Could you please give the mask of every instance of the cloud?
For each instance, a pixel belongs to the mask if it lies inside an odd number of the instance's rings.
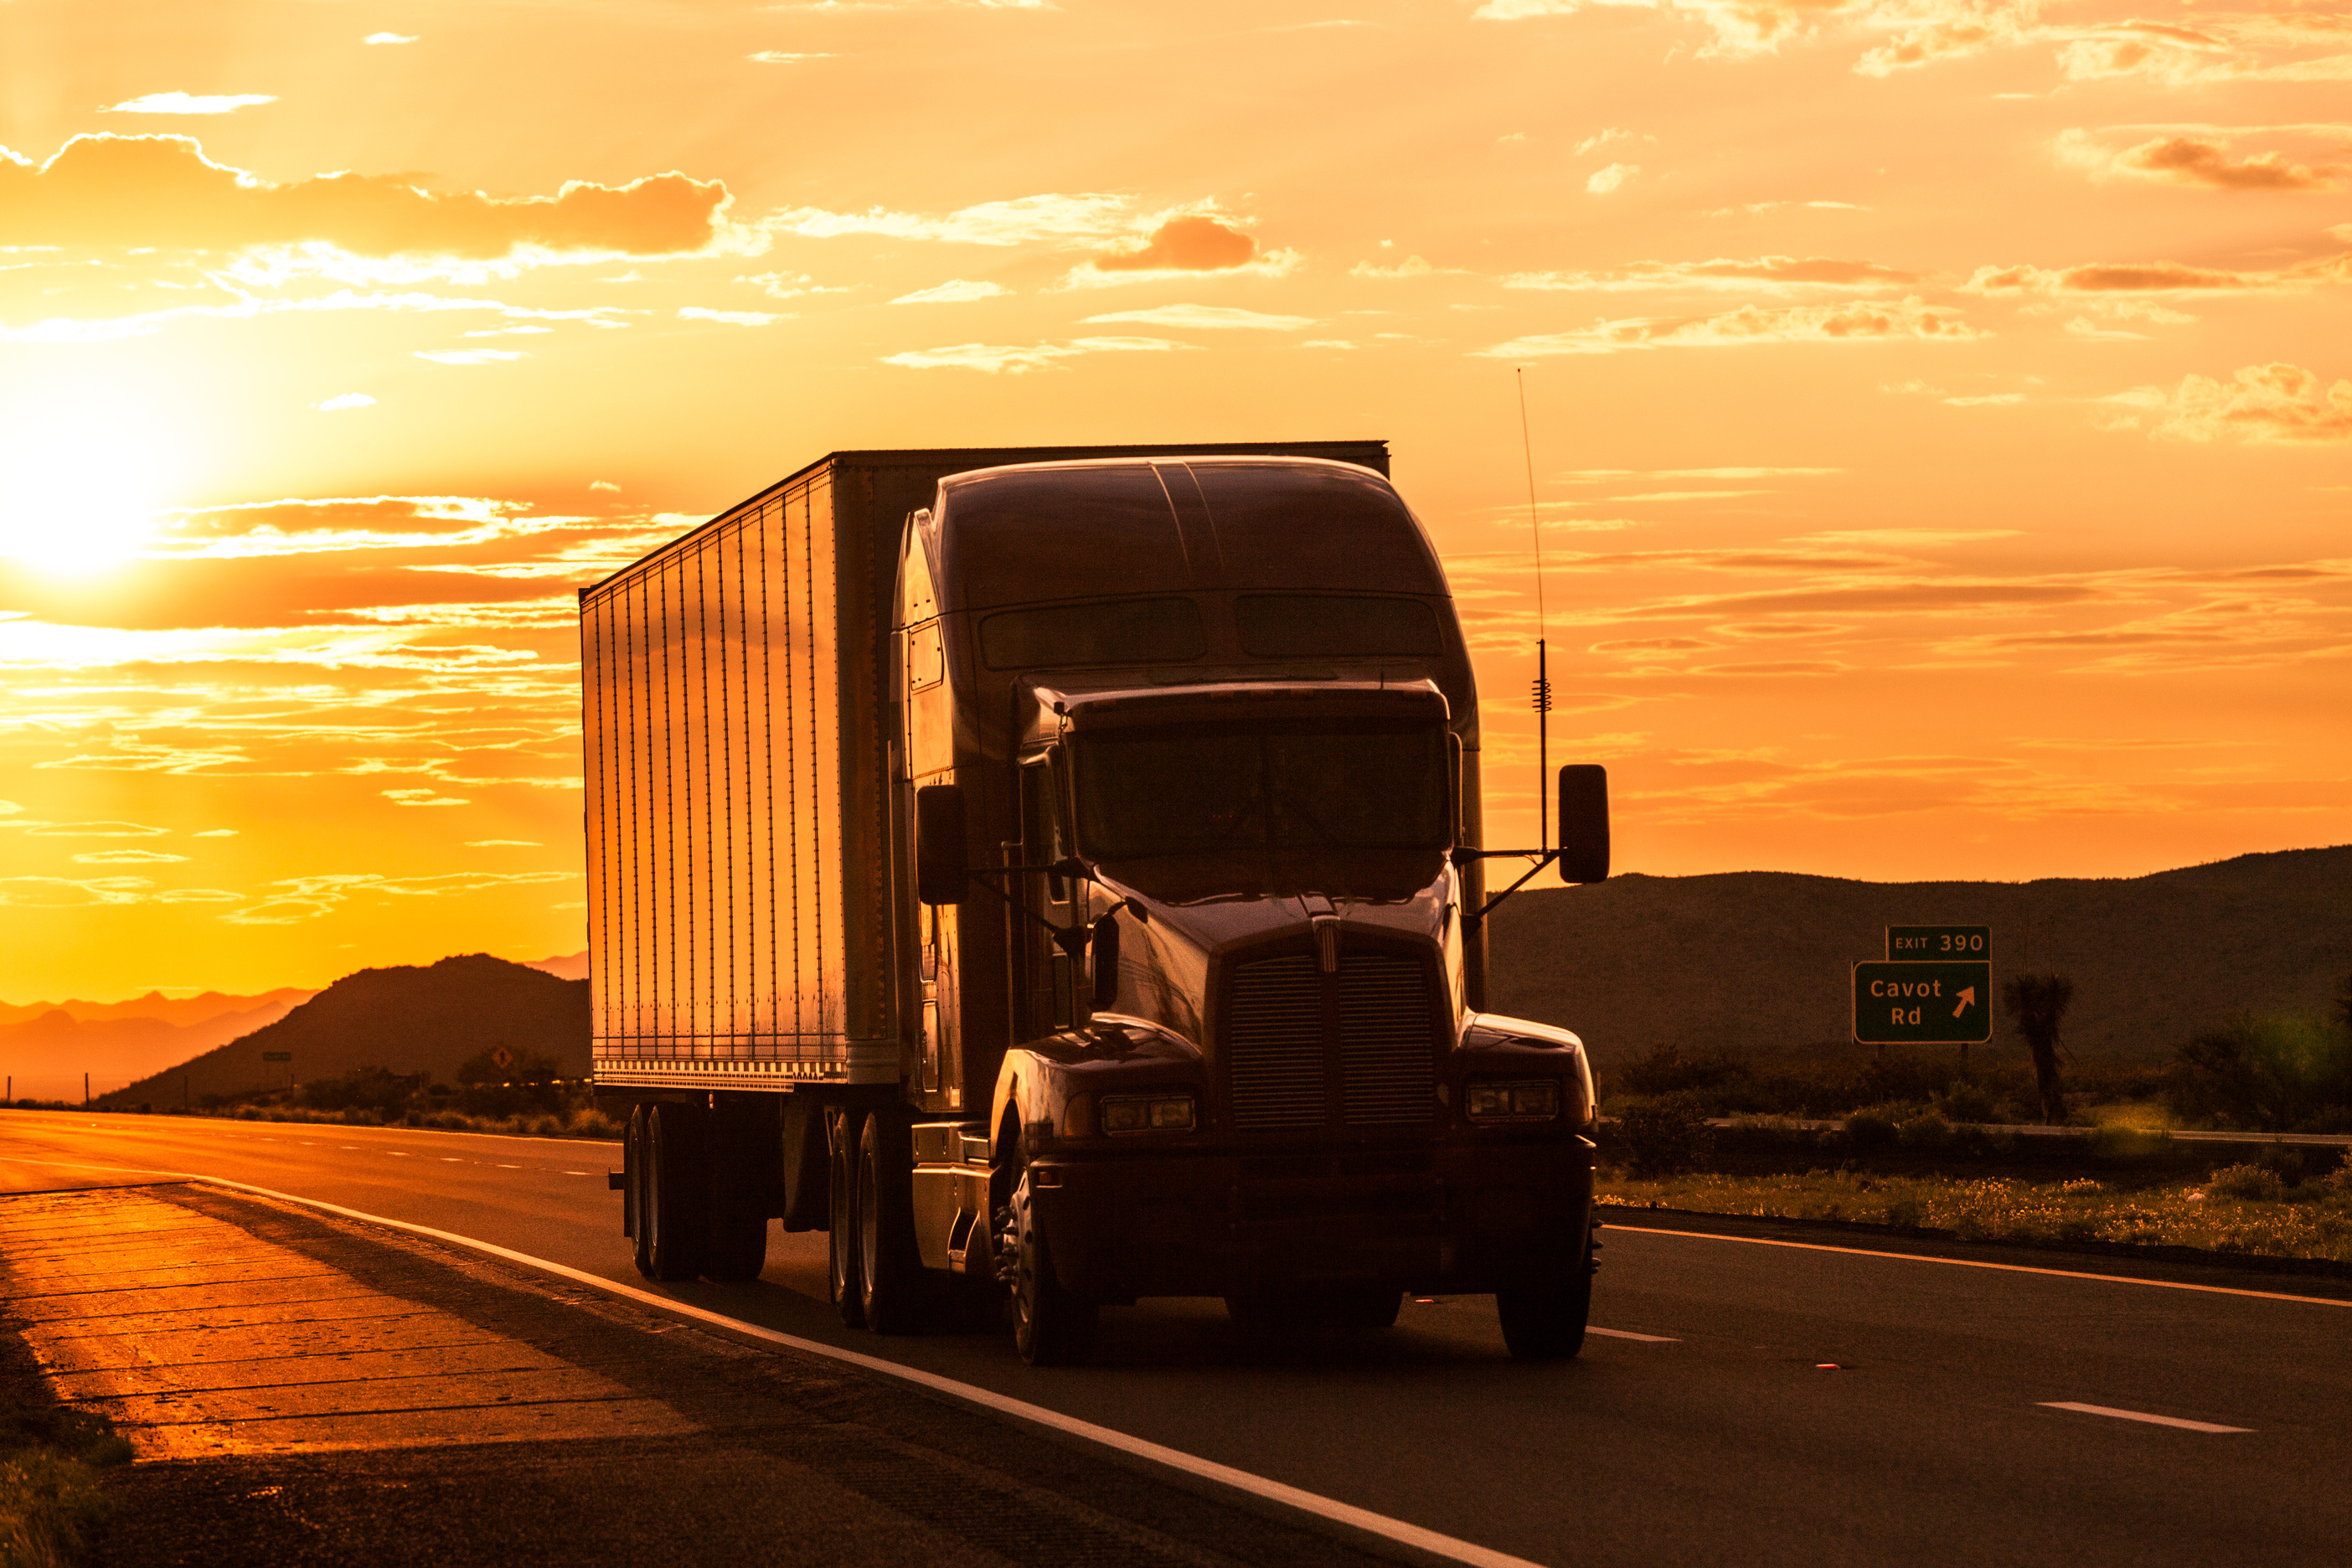
[[[1946,396],[1940,400],[1946,405],[1963,407],[1984,406],[2004,406],[2021,404],[2025,400],[2025,395],[2018,393],[2002,393],[1979,395]]]
[[[790,65],[814,59],[833,58],[836,56],[827,53],[794,53],[773,50],[754,53],[745,58],[755,63]]]
[[[792,208],[763,220],[763,226],[808,237],[825,238],[868,234],[890,238],[1008,247],[1050,240],[1103,239],[1127,229],[1133,204],[1129,196],[1098,194],[1045,194],[1012,200],[980,204],[940,216],[890,211],[877,205],[861,213],[836,213],[816,207]]]
[[[774,298],[788,299],[809,295],[845,293],[852,291],[848,286],[817,286],[809,274],[788,275],[781,271],[759,275],[735,278],[734,282],[754,284]],[[625,279],[610,279],[604,280],[614,282],[642,280],[632,274]]]
[[[277,102],[275,95],[191,95],[179,90],[152,94],[110,106],[100,112],[182,115],[212,115],[230,113],[243,108]]]
[[[1011,291],[994,281],[977,281],[955,279],[941,284],[913,291],[892,300],[892,304],[962,302],[1007,295]]]
[[[215,828],[198,832],[191,836],[198,838],[209,838],[236,837],[240,835],[240,830],[230,828]]]
[[[337,411],[367,407],[375,405],[377,400],[369,395],[358,393],[348,393],[325,399],[312,406],[320,411]]]
[[[1717,258],[1698,262],[1638,261],[1616,268],[1588,271],[1546,271],[1509,274],[1501,279],[1507,289],[1559,291],[1634,291],[1690,288],[1720,289],[1813,288],[1897,287],[1917,283],[1919,275],[1870,261],[1769,256],[1748,259]]]
[[[541,842],[495,838],[466,842],[466,847],[540,847],[543,846]]]
[[[340,173],[280,184],[206,159],[195,140],[176,136],[78,135],[41,166],[0,156],[0,246],[122,246],[216,252],[318,242],[356,257],[435,256],[488,260],[528,252],[656,255],[702,250],[717,240],[728,195],[724,184],[672,173],[647,176],[620,187],[571,181],[555,196],[493,197],[478,192],[436,195],[398,177]]]
[[[1601,132],[1582,139],[1575,145],[1574,153],[1580,157],[1597,150],[1621,142],[1628,142],[1637,140],[1635,133],[1619,127],[1610,127]]]
[[[2134,180],[2229,191],[2319,192],[2340,190],[2352,181],[2352,170],[2339,164],[2307,165],[2290,162],[2276,150],[2240,159],[2230,156],[2228,139],[2181,135],[2159,137],[2120,150],[2102,144],[2092,133],[2078,128],[2061,132],[2053,148],[2061,164],[2081,170],[2096,181]]]
[[[142,864],[182,863],[188,860],[189,857],[159,851],[131,848],[86,852],[70,857],[78,864]]]
[[[415,807],[460,806],[471,804],[466,799],[441,795],[437,791],[428,788],[405,788],[380,791],[382,795],[400,805]]]
[[[1740,58],[1774,53],[1785,43],[1800,41],[1831,26],[1860,26],[1897,36],[1863,55],[1853,68],[1862,74],[1881,76],[1978,52],[1997,43],[2018,43],[2032,37],[2039,0],[1486,0],[1473,14],[1478,19],[1505,22],[1568,16],[1602,6],[1652,10],[1704,25],[1709,36],[1697,52],[1700,58]]]
[[[1084,319],[1084,324],[1136,323],[1181,329],[1297,331],[1318,323],[1318,318],[1263,313],[1240,308],[1187,304],[1172,305],[1094,315]]]
[[[452,365],[475,365],[515,361],[526,356],[521,352],[488,349],[467,349],[462,350],[413,351],[413,356],[437,363]]]
[[[133,877],[113,877],[75,880],[50,877],[23,876],[0,879],[0,906],[25,908],[68,908],[141,902],[153,886],[150,879]]]
[[[2239,368],[2229,382],[2190,374],[2168,393],[2155,387],[2137,388],[2107,399],[2108,403],[2139,412],[2125,421],[2137,426],[2139,415],[2151,418],[2150,434],[2158,437],[2200,443],[2228,439],[2255,444],[2295,445],[2352,441],[2352,381],[2339,380],[2324,387],[2320,376],[2294,364],[2276,363]]]
[[[405,36],[389,32],[379,32],[368,36],[362,40],[363,44],[373,46],[394,46],[417,42],[417,36]]]
[[[1221,270],[1244,267],[1258,257],[1256,241],[1246,233],[1206,214],[1171,218],[1160,226],[1142,247],[1097,256],[1089,264],[1097,270],[1118,272]]]
[[[2034,294],[2129,295],[2139,294],[2223,294],[2253,290],[2294,291],[2323,284],[2352,282],[2352,255],[2316,258],[2272,272],[2248,272],[2164,261],[2085,264],[2051,270],[2028,265],[2002,267],[1982,266],[1960,288],[1961,291],[1990,297]]]
[[[1613,163],[1590,175],[1586,182],[1585,188],[1589,195],[1604,195],[1613,193],[1640,173],[1640,166],[1621,163]]]
[[[1902,341],[1958,342],[1986,336],[1954,311],[1930,307],[1914,297],[1895,305],[1861,300],[1834,305],[1764,308],[1752,305],[1715,316],[1677,318],[1658,317],[1601,321],[1580,331],[1525,337],[1475,352],[1479,357],[1509,358],[1617,353],[1667,347],[1717,347],[1780,342],[1842,342]]]
[[[94,821],[65,824],[26,824],[29,836],[42,837],[147,837],[167,835],[168,829],[133,823],[118,821]]]
[[[1767,478],[1836,475],[1845,471],[1843,468],[1776,466],[1772,467],[1723,467],[1698,468],[1569,470],[1557,477],[1569,481],[1585,483],[1619,479],[1637,479],[1644,481],[1670,479],[1735,479],[1749,480]]]
[[[1146,337],[1090,337],[1062,344],[1042,343],[1025,347],[1001,346],[973,343],[886,355],[882,363],[915,369],[956,368],[977,370],[988,374],[1020,374],[1054,367],[1061,361],[1095,353],[1163,352],[1185,349],[1192,345]]]
[[[359,895],[374,895],[385,898],[425,898],[457,896],[508,886],[539,884],[576,879],[581,874],[572,870],[510,873],[465,872],[429,877],[394,878],[370,873],[327,874],[277,879],[268,886],[285,890],[264,895],[262,902],[219,917],[229,923],[247,925],[284,925],[323,917]]]
[[[1430,276],[1439,270],[1419,255],[1411,255],[1402,261],[1391,266],[1382,267],[1369,261],[1360,262],[1350,268],[1348,276],[1372,279],[1395,279]]]
[[[754,327],[769,325],[778,321],[792,319],[789,313],[774,313],[746,311],[731,311],[688,306],[677,308],[676,314],[679,320],[709,321],[726,324]]]

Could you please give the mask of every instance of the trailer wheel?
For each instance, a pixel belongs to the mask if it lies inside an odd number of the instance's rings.
[[[915,1332],[923,1325],[923,1272],[913,1228],[911,1182],[912,1154],[908,1127],[900,1118],[886,1114],[869,1114],[858,1142],[856,1237],[862,1310],[866,1328],[881,1334]]]
[[[828,1187],[829,1293],[844,1325],[854,1328],[864,1326],[863,1287],[858,1265],[856,1175],[856,1152],[865,1120],[864,1110],[850,1107],[827,1115],[830,1168]]]
[[[1584,1245],[1565,1279],[1496,1293],[1497,1312],[1506,1343],[1515,1361],[1566,1360],[1579,1354],[1585,1337],[1591,1300],[1593,1240],[1588,1231]]]
[[[1013,1254],[1012,1291],[1016,1351],[1031,1365],[1070,1365],[1082,1363],[1089,1355],[1098,1323],[1098,1305],[1076,1297],[1060,1284],[1044,1233],[1034,1221],[1030,1181],[1025,1161],[1011,1201],[1007,1244]]]
[[[675,1102],[658,1102],[648,1110],[643,1194],[639,1223],[651,1278],[667,1281],[691,1279],[702,1271],[708,1183],[704,1153],[705,1118],[698,1107]]]

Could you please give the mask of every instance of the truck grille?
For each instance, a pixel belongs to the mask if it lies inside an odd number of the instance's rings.
[[[1322,1128],[1328,1121],[1330,1053],[1325,1029],[1324,977],[1312,955],[1264,959],[1238,966],[1229,994],[1227,1043],[1235,1129],[1243,1132]],[[1426,1125],[1434,1117],[1435,1050],[1426,966],[1410,957],[1353,952],[1343,955],[1336,977],[1339,1104],[1343,1125],[1353,1129]]]

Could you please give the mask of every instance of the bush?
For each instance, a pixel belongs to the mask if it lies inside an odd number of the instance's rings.
[[[2285,1184],[2276,1173],[2257,1164],[2241,1163],[2216,1170],[2208,1180],[2204,1189],[2208,1195],[2253,1201],[2279,1201],[2284,1198]]]
[[[2176,1073],[2167,1094],[2174,1110],[2186,1120],[2277,1131],[2314,1129],[2352,1117],[2352,1029],[2307,1019],[2248,1016],[2200,1035],[2179,1049]]]
[[[1719,1089],[1746,1075],[1746,1065],[1722,1054],[1685,1058],[1676,1046],[1664,1045],[1654,1047],[1646,1057],[1620,1069],[1619,1083],[1627,1093],[1644,1096],[1659,1096]]]
[[[1845,1118],[1845,1132],[1851,1147],[1857,1153],[1876,1152],[1894,1146],[1898,1135],[1897,1125],[1894,1119],[1881,1110],[1862,1109]]]
[[[1972,1081],[1963,1081],[1953,1086],[1939,1098],[1938,1109],[1945,1119],[1955,1123],[1979,1124],[1995,1121],[1997,1108],[1993,1096],[1981,1085]]]
[[[1656,1176],[1688,1170],[1706,1164],[1713,1152],[1713,1129],[1707,1126],[1700,1110],[1686,1095],[1665,1095],[1630,1105],[1618,1112],[1615,1119],[1618,1147],[1628,1168],[1637,1175]]]
[[[1931,1110],[1899,1123],[1896,1128],[1898,1142],[1906,1148],[1921,1150],[1939,1150],[1950,1144],[1954,1137],[1954,1129],[1942,1114]]]
[[[397,1075],[380,1066],[361,1068],[337,1077],[312,1080],[300,1086],[299,1101],[310,1109],[347,1112],[373,1112],[378,1119],[399,1116],[424,1087],[429,1075]]]

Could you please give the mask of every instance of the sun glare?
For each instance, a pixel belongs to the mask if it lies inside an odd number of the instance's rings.
[[[142,409],[94,396],[59,400],[35,410],[20,409],[0,427],[0,552],[45,574],[86,577],[118,565],[140,552],[152,530],[155,513],[167,499],[166,484],[178,469],[183,441],[169,423]]]

